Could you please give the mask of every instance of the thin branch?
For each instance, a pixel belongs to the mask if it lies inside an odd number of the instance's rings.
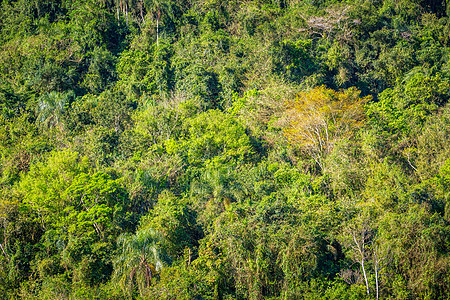
[[[4,254],[4,255],[8,262],[10,261],[9,257],[5,251],[1,243],[0,242],[0,247],[2,250]]]

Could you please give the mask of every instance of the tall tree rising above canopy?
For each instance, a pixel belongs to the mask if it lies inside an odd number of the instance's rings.
[[[371,100],[370,96],[360,98],[360,92],[355,88],[339,91],[334,91],[323,86],[319,86],[308,91],[299,93],[293,101],[287,103],[287,110],[286,112],[288,124],[284,132],[290,142],[298,145],[308,153],[314,159],[321,169],[324,169],[324,159],[332,150],[335,143],[348,136],[357,129],[363,125],[364,115],[364,104]]]

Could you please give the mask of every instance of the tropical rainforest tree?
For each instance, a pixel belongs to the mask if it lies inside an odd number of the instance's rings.
[[[164,263],[167,261],[163,253],[163,241],[161,235],[152,228],[138,230],[135,235],[129,234],[124,234],[119,237],[117,241],[119,248],[119,254],[114,261],[114,267],[113,280],[119,284],[124,293],[130,297],[133,295],[134,288],[137,287],[142,298],[146,293],[146,289],[151,285],[152,281],[156,276],[158,272],[162,269]]]
[[[152,18],[156,18],[156,28],[157,42],[157,46],[159,46],[159,25],[161,18],[162,14],[167,14],[169,17],[172,13],[172,6],[173,4],[171,0],[144,0],[144,5],[147,11],[151,14]]]
[[[363,110],[363,106],[371,97],[360,98],[358,89],[353,88],[342,91],[336,91],[320,86],[309,91],[300,93],[294,101],[288,102],[288,107],[287,111],[288,119],[288,124],[284,131],[286,136],[292,143],[297,144],[309,153],[319,166],[324,170],[324,159],[332,150],[336,142],[349,135],[356,129],[361,126],[364,118]]]
[[[54,92],[47,93],[41,96],[38,100],[37,119],[41,126],[46,128],[57,127],[61,125],[61,120],[70,101],[74,96],[73,92],[63,93]]]

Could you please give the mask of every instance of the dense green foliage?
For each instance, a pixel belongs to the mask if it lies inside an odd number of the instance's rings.
[[[254,0],[238,1],[202,0],[4,0],[0,2],[0,296],[5,299],[450,299],[450,26],[446,1],[402,0]]]

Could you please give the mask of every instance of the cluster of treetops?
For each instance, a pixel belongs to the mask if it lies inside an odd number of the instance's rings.
[[[0,5],[0,299],[445,299],[450,299],[450,14],[445,0],[178,0],[1,0]]]

